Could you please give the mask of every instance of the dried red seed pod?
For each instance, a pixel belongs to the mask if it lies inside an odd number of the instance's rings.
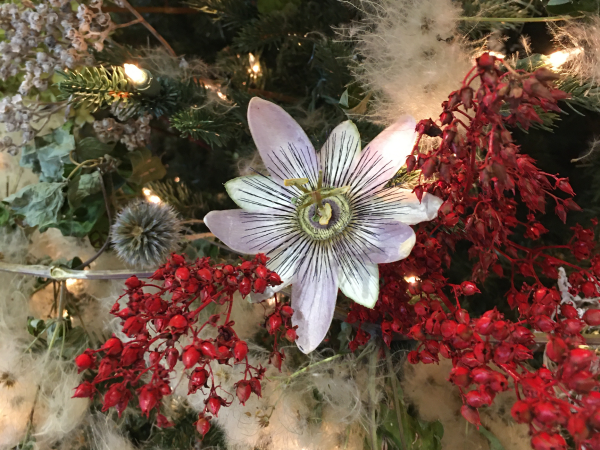
[[[123,348],[123,346],[121,342],[118,338],[114,337],[108,339],[102,347],[102,351],[103,349],[105,351],[107,355],[116,355],[120,354]]]
[[[240,381],[235,385],[236,389],[236,394],[238,399],[242,405],[245,405],[245,403],[249,398],[252,392],[252,390],[249,382],[247,381]]]
[[[92,398],[95,392],[95,387],[88,381],[83,381],[75,390],[75,394],[74,392],[73,398]]]
[[[596,326],[600,325],[600,309],[587,309],[583,316],[583,320],[589,325],[592,326]]]
[[[221,405],[222,407],[222,400],[220,397],[216,396],[211,396],[207,401],[207,407],[208,409],[213,415],[218,416],[218,410],[219,412]]]
[[[143,283],[135,276],[132,276],[125,281],[125,284],[128,288],[133,289],[140,287]]]
[[[236,362],[239,362],[245,359],[248,352],[248,347],[246,343],[246,342],[240,340],[240,341],[236,342],[233,352],[234,354],[234,358]]]
[[[209,420],[201,412],[198,419],[194,424],[198,433],[202,435],[202,438],[206,437],[205,436],[209,431],[211,426]]]
[[[90,368],[93,367],[95,360],[93,356],[86,351],[86,353],[84,353],[80,355],[75,358],[75,364],[77,365],[78,369],[78,373],[80,373],[85,370]]]
[[[542,432],[533,436],[531,440],[532,448],[535,450],[567,450],[566,441],[558,434],[550,434],[546,432]]]
[[[282,320],[280,315],[277,313],[273,313],[275,314],[270,315],[267,321],[267,329],[270,334],[274,334],[279,328],[282,324]]]
[[[182,357],[182,361],[186,369],[193,367],[199,360],[201,355],[199,351],[193,346],[188,346],[184,351]]]
[[[470,423],[474,425],[478,426],[481,424],[479,415],[478,410],[468,405],[463,405],[461,408],[461,413],[464,418]]]
[[[244,277],[239,284],[239,291],[241,295],[245,297],[246,296],[251,292],[252,286],[251,280],[247,277]]]

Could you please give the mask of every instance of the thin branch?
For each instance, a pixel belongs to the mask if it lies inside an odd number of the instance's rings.
[[[115,25],[114,28],[117,29],[128,27],[142,22],[140,19],[135,19],[135,20],[122,24]]]
[[[154,35],[156,39],[160,41],[161,43],[166,49],[171,56],[176,57],[178,56],[173,49],[165,39],[159,34],[155,28],[151,26],[135,8],[126,0],[119,0],[120,4],[122,5],[138,19],[140,23],[144,25],[148,31],[149,31]]]
[[[111,279],[126,279],[134,275],[140,278],[148,278],[152,276],[154,272],[138,272],[130,270],[76,270],[63,267],[40,265],[34,265],[12,264],[0,261],[0,272],[5,272],[17,274],[33,276],[61,281],[69,279],[100,280]]]
[[[393,366],[392,356],[389,347],[384,342],[382,346],[383,347],[386,355],[386,360],[388,368],[389,375],[391,379],[393,394],[394,406],[396,414],[398,425],[398,430],[401,442],[402,450],[406,450],[408,449],[404,432],[404,428],[400,406],[400,402],[398,396],[398,390],[396,372]]]
[[[136,7],[134,8],[137,12],[142,13],[175,14],[195,14],[200,13],[200,10],[194,8],[186,7],[156,7]],[[127,8],[111,6],[103,6],[103,11],[107,12],[120,13],[126,13],[131,11]]]
[[[206,233],[200,233],[188,235],[185,236],[185,239],[189,241],[200,240],[200,239],[207,240],[210,238],[214,238],[215,236],[214,234],[209,232],[204,232]]]
[[[457,20],[463,21],[470,22],[499,22],[516,23],[539,22],[549,22],[564,21],[586,17],[583,15],[579,16],[567,16],[545,17],[523,18],[507,17],[503,18],[485,17],[461,17]]]

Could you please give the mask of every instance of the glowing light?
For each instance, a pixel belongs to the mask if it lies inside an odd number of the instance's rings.
[[[218,97],[222,99],[222,100],[226,100],[227,98],[227,96],[223,93],[220,91],[217,92]]]
[[[248,71],[252,76],[252,78],[256,78],[261,72],[261,68],[260,63],[256,57],[251,53],[249,53],[249,62],[250,68]]]
[[[66,285],[67,287],[71,287],[77,284],[78,280],[76,279],[67,279],[66,281]]]
[[[134,84],[139,85],[146,83],[148,80],[148,74],[143,70],[139,68],[135,65],[126,63],[123,67],[126,75]]]
[[[405,276],[404,278],[408,283],[413,284],[420,280],[419,279],[419,278],[415,276]]]
[[[548,56],[547,59],[548,63],[553,67],[551,68],[557,69],[567,62],[570,58],[579,54],[583,51],[581,48],[574,48],[570,50],[563,50],[557,51]]]
[[[176,182],[180,182],[180,177],[175,177],[174,181]]]
[[[271,306],[275,305],[275,297],[271,297],[266,300],[266,301],[269,306]]]
[[[144,196],[148,202],[154,203],[158,204],[163,202],[162,201],[157,195],[153,194],[151,190],[147,188],[142,188],[142,192]]]
[[[498,52],[491,51],[487,52],[492,56],[493,56],[500,59],[505,59],[506,57],[507,56],[503,54]]]

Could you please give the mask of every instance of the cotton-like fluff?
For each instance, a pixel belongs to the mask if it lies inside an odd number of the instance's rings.
[[[24,187],[31,184],[37,183],[39,177],[30,170],[32,169],[20,167],[18,157],[2,152],[2,146],[1,142],[10,135],[3,131],[3,124],[0,124],[0,200],[5,198],[15,193]]]
[[[53,352],[30,352],[26,351],[33,338],[27,331],[27,317],[33,315],[29,305],[29,298],[34,286],[35,278],[0,272],[0,450],[9,449],[16,445],[23,439],[31,417],[33,418],[30,430],[40,449],[50,448],[52,443],[62,439],[67,439],[70,432],[74,430],[84,417],[87,409],[88,401],[84,399],[72,399],[73,389],[80,381],[73,363],[59,358],[56,348]],[[0,243],[5,261],[15,263],[24,263],[29,243],[22,231],[2,227],[0,231]]]
[[[90,418],[91,439],[92,449],[95,450],[135,450],[135,447],[132,443],[119,433],[117,424],[108,416],[101,414],[96,414]]]
[[[473,426],[467,423],[460,413],[462,403],[458,389],[447,380],[452,367],[450,360],[441,359],[439,364],[418,364],[414,365],[407,362],[404,366],[404,378],[402,384],[407,401],[411,403],[417,408],[420,418],[427,421],[440,421],[444,429],[442,444],[443,450],[486,450],[490,449],[489,441]],[[527,426],[516,424],[510,415],[510,410],[516,399],[514,391],[510,390],[497,395],[491,407],[480,409],[480,416],[482,424],[497,438],[506,449],[527,450],[531,449]]]
[[[460,87],[461,81],[472,65],[471,51],[456,30],[458,17],[462,14],[458,2],[447,0],[360,0],[359,4],[364,13],[364,19],[343,33],[350,39],[357,41],[357,60],[361,62],[354,67],[355,77],[367,91],[372,91],[373,95],[371,113],[373,119],[389,124],[405,113],[418,119],[435,118],[439,115],[441,102],[447,99],[448,94]]]
[[[586,22],[576,21],[566,21],[563,25],[551,24],[549,26],[554,38],[555,42],[559,48],[558,53],[550,58],[550,63],[557,69],[561,70],[584,80],[590,80],[596,84],[600,82],[600,17],[596,16],[591,16],[586,19]]]

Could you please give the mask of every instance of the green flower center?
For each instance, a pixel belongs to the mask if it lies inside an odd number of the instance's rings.
[[[312,195],[306,194],[301,197],[298,202],[297,217],[300,228],[305,232],[313,239],[319,241],[330,239],[343,232],[350,221],[352,215],[349,201],[344,194],[328,196],[331,192],[334,192],[334,188],[322,188],[319,192],[325,197],[321,200],[321,205],[314,201]],[[325,209],[330,210],[330,215],[328,214],[327,220],[323,220],[322,213]]]

